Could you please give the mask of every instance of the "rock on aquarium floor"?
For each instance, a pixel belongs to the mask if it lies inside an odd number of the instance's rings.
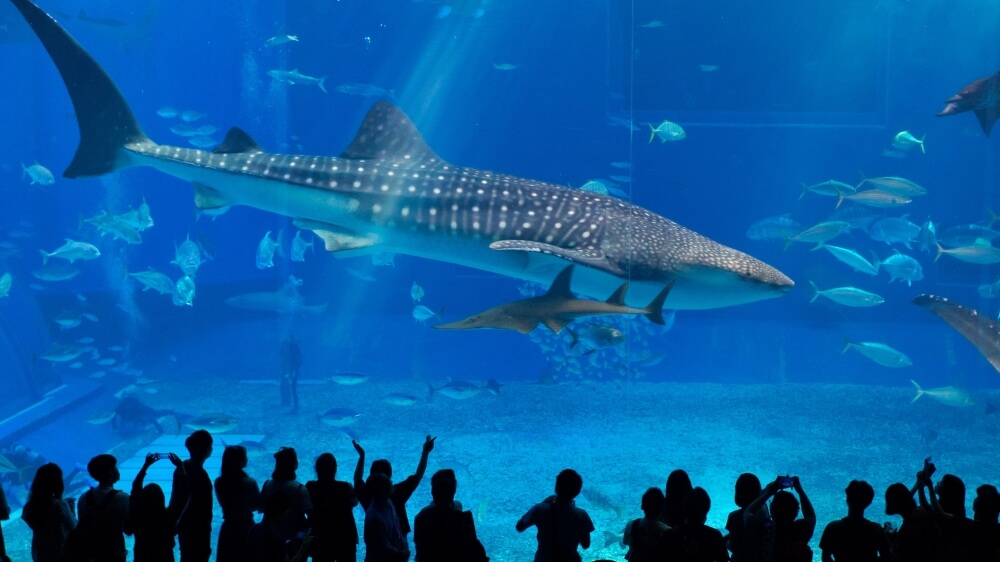
[[[780,474],[798,474],[817,511],[819,523],[812,545],[819,561],[818,541],[824,524],[846,514],[842,490],[853,477],[868,480],[878,491],[867,516],[876,521],[885,521],[882,493],[894,481],[910,483],[926,456],[933,456],[941,474],[952,473],[963,478],[971,497],[976,486],[1000,481],[995,465],[1000,419],[992,404],[1000,404],[997,392],[973,392],[971,407],[952,407],[926,396],[913,403],[914,388],[834,385],[737,385],[660,383],[504,384],[497,395],[484,391],[459,401],[438,393],[429,401],[426,381],[372,379],[348,385],[327,383],[300,386],[301,410],[296,416],[279,406],[278,388],[209,378],[192,383],[157,383],[157,393],[142,396],[149,405],[193,416],[219,411],[240,419],[232,434],[265,435],[262,450],[252,451],[249,471],[262,483],[273,469],[270,453],[282,446],[295,446],[300,458],[299,481],[312,479],[314,457],[327,450],[336,454],[341,479],[350,479],[357,457],[349,436],[359,439],[370,460],[389,458],[397,480],[414,472],[425,434],[438,436],[425,478],[407,506],[411,518],[430,501],[430,476],[439,468],[454,468],[459,482],[457,498],[475,513],[480,538],[494,562],[530,561],[536,543],[533,529],[519,535],[513,524],[534,503],[552,493],[555,476],[562,468],[573,467],[584,477],[584,492],[576,504],[588,510],[597,528],[584,560],[602,558],[624,560],[624,551],[614,537],[630,519],[640,516],[640,496],[647,487],[664,485],[667,474],[675,468],[685,468],[695,485],[707,489],[713,501],[708,523],[720,529],[733,505],[733,486],[739,473],[751,471],[766,481]],[[27,526],[16,520],[3,525],[13,560],[29,560]],[[353,424],[340,428],[323,422],[350,418],[321,415],[337,407],[360,413]],[[78,439],[87,439],[89,432],[112,431],[108,424],[80,427]],[[395,405],[406,400],[386,400],[393,393],[420,399],[412,405]],[[225,434],[216,435],[217,450],[225,440]],[[356,509],[359,530],[364,515]],[[222,522],[217,506],[215,524]]]

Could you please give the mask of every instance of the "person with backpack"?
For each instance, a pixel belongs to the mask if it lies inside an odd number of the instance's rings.
[[[38,468],[32,481],[28,500],[22,510],[21,517],[32,531],[31,555],[33,562],[57,562],[60,558],[68,535],[77,526],[77,520],[73,513],[72,503],[63,499],[64,486],[63,473],[60,467],[52,463],[47,463]]]
[[[116,457],[109,454],[101,454],[92,458],[87,465],[88,474],[98,482],[98,486],[84,493],[77,502],[78,524],[67,538],[63,559],[69,562],[85,561],[96,562],[125,562],[127,555],[124,535],[132,533],[129,523],[129,495],[113,487],[121,479]]]

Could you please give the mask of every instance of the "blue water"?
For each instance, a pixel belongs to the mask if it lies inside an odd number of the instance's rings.
[[[977,288],[1000,278],[1000,269],[879,242],[857,229],[830,242],[884,259],[897,249],[919,260],[925,276],[912,286],[858,273],[808,245],[748,239],[746,229],[758,219],[787,214],[806,227],[828,218],[837,200],[800,189],[833,178],[854,185],[865,177],[898,176],[917,182],[929,192],[905,207],[861,210],[945,227],[983,222],[999,210],[1000,144],[982,133],[973,115],[934,117],[963,85],[1000,69],[1000,7],[983,0],[956,9],[947,2],[843,1],[824,6],[798,2],[544,2],[356,0],[316,3],[158,1],[145,6],[105,1],[80,5],[57,0],[43,3],[114,77],[146,132],[158,143],[188,145],[156,111],[167,106],[206,114],[191,126],[213,125],[217,142],[229,126],[240,126],[272,152],[335,155],[347,145],[374,101],[387,98],[407,112],[433,149],[449,162],[576,188],[596,178],[615,185],[634,203],[775,266],[797,282],[789,295],[737,307],[677,313],[671,330],[655,329],[643,320],[614,321],[629,334],[626,347],[583,356],[540,328],[531,336],[499,331],[439,332],[413,320],[410,290],[415,281],[427,293],[422,302],[448,322],[543,289],[480,271],[403,255],[380,267],[368,257],[335,259],[317,241],[303,264],[288,261],[289,245],[297,230],[287,218],[243,207],[215,219],[196,216],[190,185],[145,168],[93,179],[69,180],[58,177],[76,150],[77,130],[66,90],[45,52],[10,5],[0,4],[0,180],[0,271],[14,276],[10,296],[0,299],[0,419],[32,406],[53,388],[103,385],[95,394],[33,431],[0,437],[0,448],[22,443],[67,467],[92,453],[109,449],[123,439],[107,425],[80,423],[92,410],[114,404],[113,395],[143,375],[162,383],[143,401],[188,412],[224,409],[227,384],[278,376],[277,343],[291,331],[302,342],[304,378],[322,381],[338,370],[368,372],[381,391],[404,390],[424,397],[427,382],[498,380],[517,389],[547,373],[591,399],[569,400],[569,419],[598,409],[613,423],[632,420],[631,401],[668,392],[641,385],[688,384],[707,399],[754,386],[849,385],[853,396],[887,405],[884,425],[905,421],[918,431],[930,407],[936,428],[960,419],[967,427],[950,441],[967,466],[976,466],[975,443],[996,438],[990,401],[1000,379],[970,344],[909,300],[921,293],[942,295],[996,317],[1000,301],[982,297]],[[585,447],[586,436],[553,424],[537,426],[534,411],[518,403],[500,417],[492,403],[481,412],[525,424],[469,428],[463,415],[439,416],[429,430],[467,441],[471,435],[526,431],[578,460],[555,461],[532,497],[544,495],[561,465],[603,466]],[[152,267],[176,280],[175,248],[189,236],[213,255],[198,271],[194,306],[178,306],[124,276]],[[328,304],[321,316],[288,316],[233,309],[223,302],[236,294],[279,289],[294,275],[308,304]],[[67,238],[95,243],[103,253],[72,280],[46,283],[31,275],[42,264],[37,251],[57,248]],[[137,208],[145,199],[156,222],[137,246],[102,236],[80,219]],[[813,297],[810,280],[822,288],[851,285],[880,294],[886,303],[870,308],[848,308]],[[310,415],[353,399],[357,410],[383,411],[377,391],[352,396],[326,387],[303,398]],[[894,370],[843,349],[845,340],[883,342],[907,354],[914,365]],[[926,388],[953,386],[968,392],[975,405],[961,409],[926,399],[907,410],[912,378]],[[241,427],[279,435],[294,446],[297,435],[272,425],[275,398],[268,395],[241,415]],[[78,367],[38,359],[51,345],[95,338]],[[268,270],[255,267],[256,246],[266,231],[283,233],[284,252]],[[636,486],[607,482],[626,506],[637,506],[643,486],[660,484],[675,462],[666,454],[653,482]],[[926,155],[915,147],[899,159],[882,155],[903,129],[926,139]],[[683,125],[687,139],[666,143],[649,139],[649,126],[665,120]],[[269,69],[323,77],[326,89],[271,80]],[[29,185],[20,168],[37,162],[57,174],[53,186]],[[731,483],[741,470],[784,470],[764,461],[722,476],[716,505],[728,505]],[[392,417],[419,439],[428,413],[417,408]],[[879,468],[869,476],[878,491],[914,471]],[[98,317],[65,331],[51,320],[67,309]],[[850,474],[835,472],[826,501],[835,510]],[[337,85],[375,85],[385,93],[371,97],[341,93]],[[819,409],[811,422],[825,428],[838,417],[832,393],[828,410]],[[834,445],[811,441],[812,459],[834,454]],[[369,439],[398,429],[374,423],[364,428]],[[267,47],[266,39],[288,34],[300,41]],[[495,513],[506,491],[498,484],[489,494]],[[628,358],[641,352],[661,359],[646,366]],[[497,531],[498,544],[533,542]],[[635,133],[611,121],[613,117],[635,123]],[[122,373],[96,362],[113,357]],[[706,429],[702,441],[710,443],[722,434]],[[531,504],[508,506],[515,518]],[[719,403],[720,419],[733,413]],[[926,450],[913,448],[914,464]]]

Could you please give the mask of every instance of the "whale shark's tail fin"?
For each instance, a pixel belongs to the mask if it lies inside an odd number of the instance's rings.
[[[64,177],[71,178],[103,175],[124,166],[119,157],[120,149],[127,144],[149,140],[138,125],[130,107],[114,82],[105,71],[68,32],[49,15],[29,0],[11,0],[41,41],[60,73],[71,97],[80,131],[80,142],[72,162],[63,173]]]

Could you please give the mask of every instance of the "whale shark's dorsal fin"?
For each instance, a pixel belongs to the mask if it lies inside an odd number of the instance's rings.
[[[237,127],[231,127],[228,132],[222,143],[212,150],[212,153],[219,154],[246,153],[264,151],[248,133]]]
[[[340,158],[360,160],[404,160],[410,162],[423,162],[431,160],[442,161],[440,157],[428,146],[410,119],[397,106],[385,101],[379,101],[369,111],[357,132],[353,141],[339,156]]]
[[[571,264],[563,269],[555,278],[545,296],[549,298],[574,298],[570,288],[572,275],[574,266]]]

